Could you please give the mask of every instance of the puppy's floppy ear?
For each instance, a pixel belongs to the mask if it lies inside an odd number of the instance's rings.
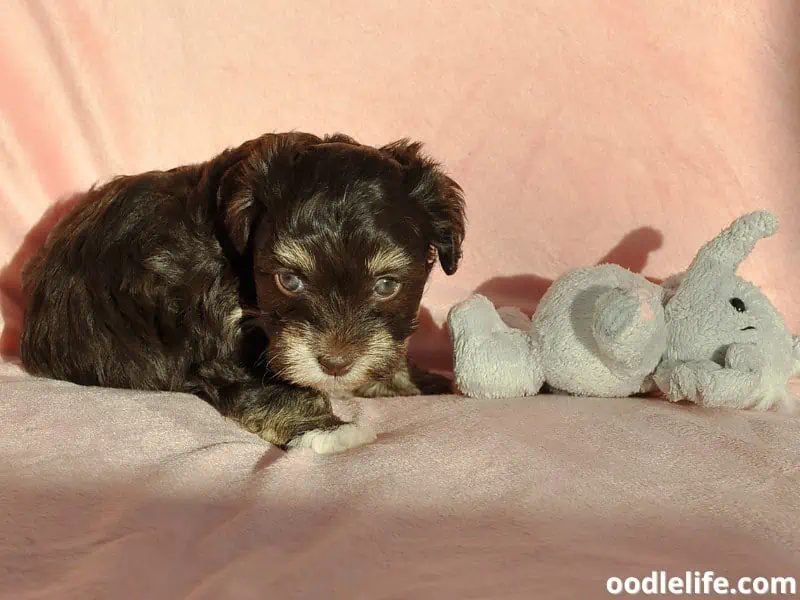
[[[462,189],[457,183],[444,173],[439,164],[422,154],[422,144],[403,139],[380,148],[380,150],[394,159],[401,165],[411,198],[417,202],[426,216],[431,245],[436,251],[445,274],[451,275],[457,271],[462,254],[461,248],[465,234],[466,221],[464,199]]]
[[[320,138],[310,134],[292,133],[267,134],[259,138],[246,142],[237,148],[224,152],[209,164],[209,185],[216,190],[217,206],[228,238],[237,253],[244,254],[247,249],[251,233],[265,207],[266,197],[258,197],[253,193],[259,191],[266,195],[278,195],[297,156],[305,147],[321,142]]]

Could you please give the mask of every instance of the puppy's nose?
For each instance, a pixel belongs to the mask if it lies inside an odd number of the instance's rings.
[[[333,354],[331,355],[322,355],[317,357],[318,362],[325,373],[331,376],[343,376],[349,372],[354,362],[352,358],[339,354]]]

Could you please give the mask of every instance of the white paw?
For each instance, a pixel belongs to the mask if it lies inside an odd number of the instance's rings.
[[[341,452],[373,442],[377,438],[376,434],[371,428],[352,424],[344,424],[333,430],[321,430],[317,429],[309,431],[289,442],[288,446],[294,448],[308,448],[319,454],[332,454]]]

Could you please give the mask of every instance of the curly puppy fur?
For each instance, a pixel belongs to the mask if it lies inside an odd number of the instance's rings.
[[[323,138],[303,133],[267,134],[200,164],[118,178],[91,190],[59,224],[26,268],[23,279],[27,303],[21,346],[22,362],[31,373],[84,385],[185,392],[197,395],[262,438],[284,448],[299,444],[305,434],[339,430],[345,423],[331,411],[330,393],[374,396],[437,393],[450,389],[447,381],[410,368],[406,356],[407,341],[414,330],[424,288],[437,257],[447,275],[457,271],[465,229],[462,189],[420,151],[422,145],[404,140],[376,149],[339,134]]]

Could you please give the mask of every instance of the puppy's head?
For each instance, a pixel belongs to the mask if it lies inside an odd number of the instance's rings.
[[[269,338],[268,364],[272,372],[296,384],[326,391],[350,391],[367,382],[388,378],[404,359],[408,339],[417,326],[417,314],[425,285],[437,258],[447,275],[458,269],[465,230],[464,203],[460,187],[440,170],[439,166],[420,153],[421,145],[403,140],[381,148],[368,148],[341,134],[323,139],[303,134],[283,134],[260,137],[225,174],[219,187],[219,198],[226,229],[236,252],[251,257],[261,325]]]

